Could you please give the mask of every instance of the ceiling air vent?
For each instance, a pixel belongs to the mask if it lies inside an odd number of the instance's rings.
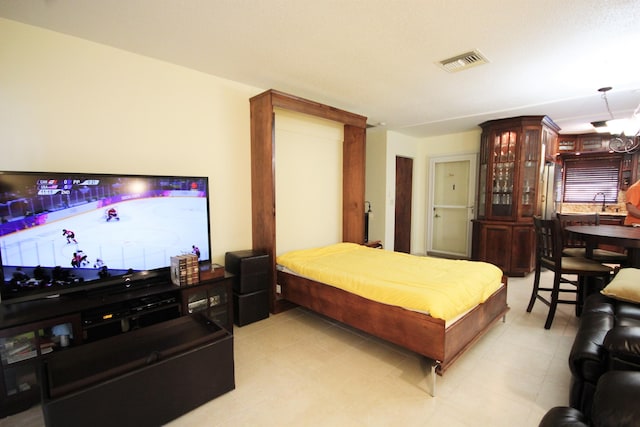
[[[438,63],[440,67],[449,72],[456,72],[489,62],[479,51],[475,50],[454,57],[443,60]]]

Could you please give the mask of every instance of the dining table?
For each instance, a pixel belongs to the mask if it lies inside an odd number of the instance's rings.
[[[636,227],[624,225],[571,225],[565,227],[565,230],[578,237],[586,243],[586,258],[593,256],[593,250],[600,245],[611,245],[627,249],[628,267],[640,268],[640,227]]]

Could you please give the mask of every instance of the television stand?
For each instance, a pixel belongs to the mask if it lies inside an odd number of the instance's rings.
[[[65,353],[58,353],[45,361],[43,372],[43,412],[47,427],[99,426],[153,426],[162,425],[222,394],[235,389],[232,335],[201,314],[185,316],[150,327],[71,349]]]
[[[197,285],[179,287],[171,284],[168,277],[165,282],[157,283],[152,286],[133,286],[126,292],[107,293],[100,295],[63,294],[58,298],[45,299],[0,305],[0,404],[0,418],[25,410],[41,401],[41,382],[39,372],[44,362],[52,356],[62,357],[76,349],[143,331],[156,325],[160,327],[191,314],[203,312],[224,331],[233,333],[232,297],[233,275],[200,281]]]

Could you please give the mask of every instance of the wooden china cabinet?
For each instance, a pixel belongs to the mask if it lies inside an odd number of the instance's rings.
[[[554,161],[559,128],[552,120],[545,116],[524,116],[490,121],[479,124],[482,128],[477,199],[477,219],[473,220],[472,259],[493,263],[502,269],[504,273],[510,276],[523,276],[533,271],[535,264],[535,235],[533,225],[533,215],[541,215],[545,195],[542,183],[543,168],[546,161]]]

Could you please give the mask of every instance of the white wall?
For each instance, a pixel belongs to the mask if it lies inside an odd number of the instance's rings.
[[[62,171],[151,174],[204,175],[210,177],[212,250],[214,261],[222,262],[225,251],[251,248],[250,115],[248,99],[264,90],[207,75],[188,69],[87,41],[0,18],[0,170]]]
[[[250,128],[249,99],[263,90],[95,43],[0,18],[0,170],[59,171],[202,175],[209,176],[212,189],[211,208],[213,261],[222,262],[225,251],[251,248],[251,227]],[[372,129],[367,134],[367,177],[366,199],[372,201],[374,215],[371,221],[370,240],[383,240],[387,249],[393,249],[393,235],[395,184],[395,155],[414,158],[412,253],[424,253],[426,246],[426,205],[429,157],[479,151],[480,131],[420,139],[381,129]],[[292,203],[280,201],[278,210]]]
[[[478,129],[473,131],[423,138],[420,141],[421,154],[431,157],[447,156],[451,155],[473,153],[479,153],[480,149],[480,144],[481,130],[478,126]]]
[[[292,250],[328,245],[342,241],[342,198],[344,125],[339,123],[285,110],[276,109],[275,119],[276,195],[276,255]]]
[[[424,208],[420,207],[421,202],[424,198],[425,191],[423,187],[423,181],[421,178],[424,168],[423,161],[419,157],[419,139],[407,136],[396,132],[390,131],[387,136],[387,176],[386,191],[387,197],[386,216],[385,249],[394,250],[395,195],[396,157],[399,156],[413,159],[412,213],[411,236],[411,253],[420,253],[420,241],[415,237],[424,235],[423,226]]]
[[[367,130],[366,137],[366,163],[365,167],[366,173],[365,200],[370,202],[372,211],[369,220],[369,241],[373,241],[380,240],[385,246],[386,212],[386,197],[387,163],[386,159],[387,139],[387,131],[383,128],[372,128]]]
[[[424,160],[419,157],[419,139],[381,128],[367,130],[366,165],[366,182],[365,199],[371,201],[374,215],[370,222],[370,240],[381,240],[385,249],[394,250],[395,212],[395,179],[396,155],[413,159],[412,217],[411,231],[411,253],[423,250],[424,232],[424,208],[422,207],[425,194],[423,174],[424,174]]]
[[[386,249],[393,250],[395,213],[395,156],[409,157],[413,159],[412,227],[411,238],[411,253],[425,255],[429,236],[427,236],[428,222],[432,220],[428,212],[428,194],[430,174],[429,166],[431,158],[462,154],[479,153],[481,130],[426,138],[415,138],[381,128],[367,130],[367,152],[366,199],[374,201],[374,217],[371,223],[370,240],[382,240]]]

